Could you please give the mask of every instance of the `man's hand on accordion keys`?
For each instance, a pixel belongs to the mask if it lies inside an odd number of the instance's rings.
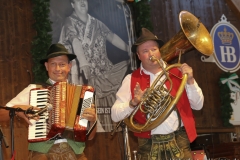
[[[97,116],[95,107],[94,103],[93,105],[92,103],[90,108],[87,108],[83,111],[81,119],[82,118],[87,119],[90,123],[90,127],[89,125],[90,129],[88,130],[91,130],[90,134],[88,136],[88,140],[92,140],[94,137],[96,133],[97,127],[96,128]]]
[[[84,109],[82,116],[82,118],[84,118],[91,122],[95,122],[97,118],[96,113],[95,105],[93,103],[92,106],[89,108]]]

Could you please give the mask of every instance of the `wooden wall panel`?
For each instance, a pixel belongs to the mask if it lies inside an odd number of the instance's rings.
[[[225,0],[225,1],[228,5],[229,7],[239,19],[240,17],[240,1],[238,0]]]
[[[1,6],[0,15],[0,62],[0,66],[1,70],[0,75],[0,86],[1,90],[0,99],[0,105],[4,105],[11,99],[19,92],[31,82],[31,78],[29,74],[32,69],[32,57],[30,52],[31,46],[31,42],[35,33],[32,27],[33,21],[33,17],[31,10],[32,6],[29,1],[19,1],[12,0],[6,1],[0,1],[0,8]]]
[[[104,160],[108,159],[115,160],[124,160],[124,142],[123,133],[121,132],[117,132],[112,136],[111,137],[111,133],[97,133],[97,134],[93,141],[89,141],[87,142],[87,146],[85,150],[85,154],[86,154],[89,160]],[[137,141],[136,137],[134,137],[132,132],[129,132],[128,136],[129,138],[130,150],[131,158],[134,159],[133,151],[136,150],[137,150]]]
[[[32,68],[32,57],[30,52],[31,48],[31,42],[35,33],[32,27],[33,22],[32,6],[31,1],[25,0],[1,0],[0,3],[0,69],[0,106],[3,106],[32,81],[30,75]],[[26,160],[27,153],[27,143],[26,139],[27,137],[26,126],[23,121],[19,122],[17,120],[14,124],[15,136],[14,134],[15,142],[15,147],[17,154],[17,160]],[[1,122],[0,124],[3,129],[3,132],[6,137],[8,143],[10,148],[5,148],[4,142],[2,143],[3,159],[10,159],[11,155],[11,138],[9,116],[9,112],[4,110],[0,109],[0,116]]]
[[[11,127],[9,121],[5,122],[1,122],[1,126],[3,131],[3,133],[5,136],[5,138],[9,146],[7,149],[4,144],[3,142],[2,144],[3,158],[4,160],[8,160],[11,159],[12,155],[12,149],[15,151],[15,160],[26,160],[26,158],[28,155],[28,151],[27,132],[28,124],[23,120],[16,117],[12,120],[14,121],[13,132],[14,136],[13,137],[13,144],[14,142],[13,149],[12,146]]]

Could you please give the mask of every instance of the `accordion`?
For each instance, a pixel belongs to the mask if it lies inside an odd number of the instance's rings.
[[[82,114],[85,108],[91,107],[93,100],[94,95],[94,91],[93,87],[84,85],[76,85],[70,84],[66,82],[59,82],[51,86],[45,88],[43,87],[37,88],[30,90],[30,105],[39,107],[41,109],[45,107],[50,104],[52,105],[52,109],[41,114],[38,121],[31,119],[30,121],[33,125],[29,125],[28,132],[28,142],[40,142],[44,141],[49,140],[59,135],[63,135],[64,132],[69,131],[73,134],[73,138],[75,141],[82,142],[86,141],[88,133],[89,133],[88,129],[88,120],[81,118]]]

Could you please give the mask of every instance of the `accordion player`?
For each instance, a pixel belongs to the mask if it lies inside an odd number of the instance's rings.
[[[81,117],[84,110],[88,107],[90,107],[93,102],[94,94],[94,88],[90,86],[84,85],[78,85],[70,84],[66,82],[58,82],[52,86],[35,88],[30,91],[30,105],[39,107],[41,109],[45,107],[49,104],[53,107],[49,110],[40,115],[38,120],[31,119],[30,121],[33,125],[29,125],[28,132],[28,142],[39,142],[43,141],[50,140],[59,135],[65,138],[69,138],[79,142],[83,142],[87,140],[87,137],[90,133],[93,128],[96,124],[89,128],[88,122],[89,121]]]

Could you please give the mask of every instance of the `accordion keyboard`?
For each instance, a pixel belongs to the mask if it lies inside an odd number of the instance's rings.
[[[30,119],[30,121],[32,124],[33,125],[29,125],[28,132],[28,140],[39,139],[43,139],[47,137],[47,135],[49,128],[47,123],[48,117],[49,112],[44,112],[43,114],[38,117],[41,118],[37,121],[33,119]],[[35,106],[36,106],[41,109],[44,108],[49,101],[49,90],[47,89],[41,89],[37,90],[32,90],[31,92],[30,101],[30,105]]]

